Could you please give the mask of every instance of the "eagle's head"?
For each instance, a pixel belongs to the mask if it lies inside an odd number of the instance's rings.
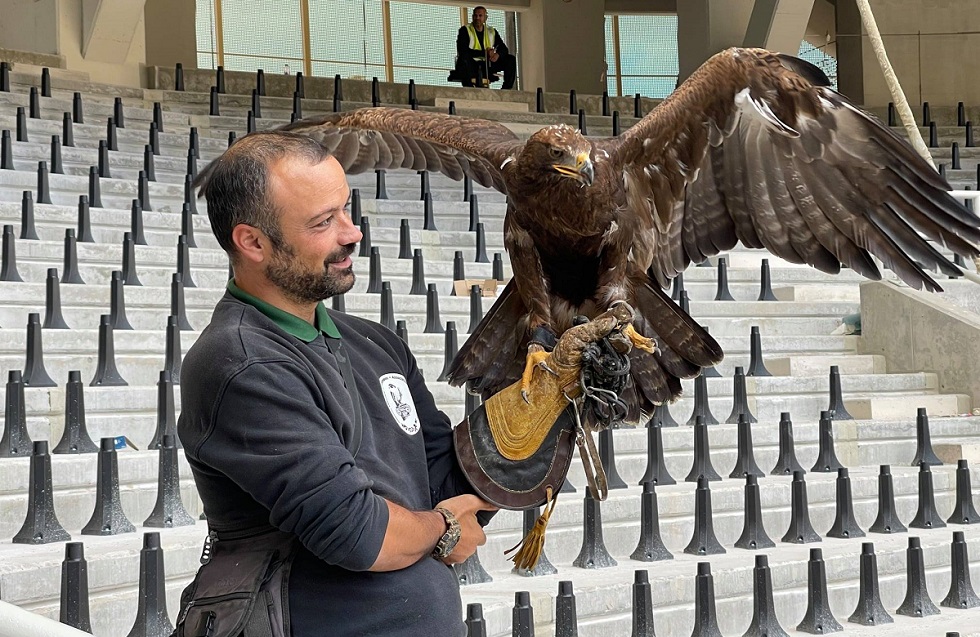
[[[592,185],[595,176],[591,155],[591,144],[578,130],[566,125],[555,125],[543,128],[533,134],[529,139],[522,152],[521,162],[526,166],[552,174],[572,179],[586,186]]]

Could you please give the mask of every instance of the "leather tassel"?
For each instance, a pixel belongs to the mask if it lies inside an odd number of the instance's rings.
[[[510,558],[518,569],[533,570],[536,566],[543,552],[545,540],[545,534],[549,520],[557,501],[557,493],[549,486],[547,492],[548,503],[530,531],[518,544],[506,551],[505,555],[513,554]]]

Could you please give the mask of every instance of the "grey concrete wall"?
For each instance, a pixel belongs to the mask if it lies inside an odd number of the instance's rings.
[[[58,0],[0,0],[0,48],[49,54],[58,54],[58,29],[57,10]]]
[[[151,66],[173,66],[180,61],[186,69],[197,68],[196,43],[196,0],[146,0],[145,13],[146,65]]]
[[[932,372],[938,375],[940,393],[960,393],[970,395],[974,406],[980,405],[980,317],[953,304],[936,295],[921,292],[890,282],[866,282],[861,285],[861,303],[862,335],[860,346],[861,353],[885,355],[889,372]]]
[[[67,69],[88,73],[91,80],[95,82],[135,87],[141,86],[143,82],[143,68],[145,64],[145,36],[142,16],[134,23],[127,21],[125,23],[132,33],[111,35],[111,29],[107,29],[108,37],[100,39],[98,55],[100,60],[110,59],[113,61],[99,61],[86,57],[83,53],[84,33],[83,0],[58,0],[59,44],[59,53],[65,57]],[[106,15],[106,19],[111,19],[112,15],[111,11]]]
[[[816,46],[825,46],[824,51],[831,55],[836,55],[836,10],[834,5],[827,0],[814,0],[804,38]]]
[[[957,101],[980,102],[980,86],[974,79],[980,75],[980,61],[974,53],[980,49],[980,13],[974,0],[872,0],[871,5],[889,57],[908,100],[914,105],[927,101],[942,105],[955,105]],[[837,0],[837,23],[839,80],[841,92],[870,107],[885,106],[891,100],[878,63],[861,26],[853,0]]]
[[[640,14],[647,13],[676,13],[678,4],[677,0],[605,0],[605,9],[606,13]]]
[[[792,55],[796,55],[806,32],[815,0],[779,0],[776,4],[771,30],[765,43],[765,48],[786,53]]]
[[[679,79],[685,79],[706,60],[712,55],[730,46],[742,46],[755,0],[686,0],[678,4],[678,47]]]
[[[601,79],[604,68],[604,16],[605,4],[603,0],[575,0],[569,3],[562,0],[532,0],[530,10],[521,14],[521,32],[523,85],[526,91],[541,86],[547,91],[563,92],[573,89],[584,94],[599,94],[605,89]]]
[[[836,45],[838,65],[838,91],[860,105],[865,103],[864,82],[864,39],[860,37],[863,32],[860,16],[856,6],[854,0],[838,0],[836,10]]]

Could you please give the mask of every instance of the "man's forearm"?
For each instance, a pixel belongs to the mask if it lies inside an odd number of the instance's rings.
[[[494,47],[499,55],[508,55],[509,51],[506,45],[498,32],[496,35],[495,40]]]
[[[378,572],[398,570],[410,566],[431,553],[446,529],[445,518],[437,511],[412,511],[386,500],[389,514],[388,524],[381,550],[374,564],[370,567],[370,571]]]

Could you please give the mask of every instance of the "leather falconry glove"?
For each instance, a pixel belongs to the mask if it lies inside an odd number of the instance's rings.
[[[569,468],[574,447],[578,446],[593,497],[602,501],[608,493],[605,475],[592,434],[622,419],[626,413],[626,406],[618,397],[629,377],[629,354],[632,344],[627,332],[635,311],[623,301],[590,321],[582,317],[560,337],[551,352],[538,363],[526,396],[522,395],[521,382],[516,382],[490,397],[454,429],[454,441],[461,468],[479,495],[498,507],[520,511],[546,504],[544,511],[527,537],[509,551],[517,567],[530,569],[535,566],[543,548],[544,534],[558,494]]]

